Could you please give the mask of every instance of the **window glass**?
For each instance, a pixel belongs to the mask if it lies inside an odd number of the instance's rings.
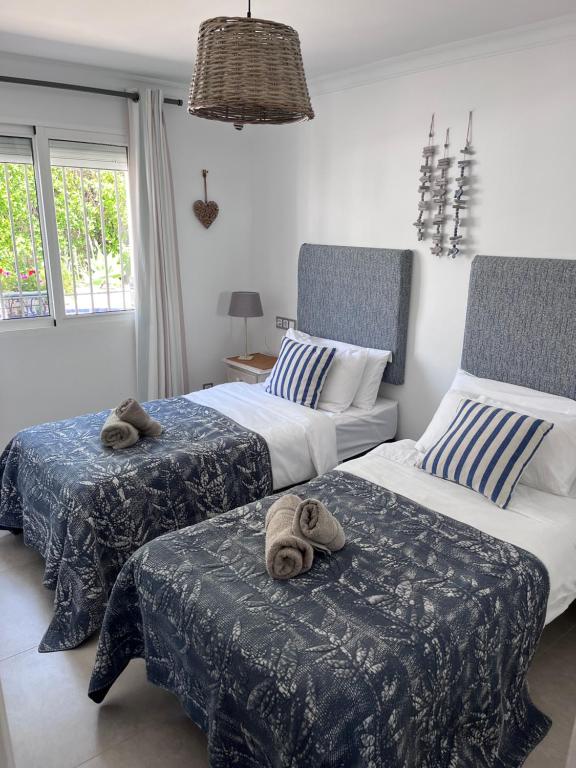
[[[77,315],[134,309],[132,257],[128,221],[128,202],[127,153],[124,147],[70,141],[50,140],[50,159],[66,315]]]
[[[0,321],[49,316],[50,312],[44,261],[44,253],[40,223],[32,144],[31,139],[0,135]]]

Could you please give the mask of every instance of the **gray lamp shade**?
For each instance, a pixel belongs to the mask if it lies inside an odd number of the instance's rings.
[[[239,291],[241,292],[231,292],[231,299],[228,314],[229,316],[246,318],[251,317],[263,317],[263,311],[260,296],[258,292]]]

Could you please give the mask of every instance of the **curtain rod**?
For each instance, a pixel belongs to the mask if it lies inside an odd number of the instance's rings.
[[[126,98],[135,102],[139,101],[140,96],[139,92],[122,91],[56,82],[5,76],[0,76],[0,82],[44,87],[98,94]],[[164,103],[179,106],[183,105],[183,99],[164,98]]]

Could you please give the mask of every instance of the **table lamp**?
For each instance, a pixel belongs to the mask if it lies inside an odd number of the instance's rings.
[[[243,317],[245,322],[245,354],[238,357],[242,360],[250,360],[254,357],[248,353],[248,326],[247,319],[251,317],[263,317],[263,311],[260,296],[258,292],[241,291],[231,292],[230,308],[229,306],[228,315],[234,317]]]

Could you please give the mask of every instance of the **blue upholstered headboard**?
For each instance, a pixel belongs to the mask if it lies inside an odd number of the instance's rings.
[[[299,329],[312,335],[373,348],[391,350],[394,358],[386,367],[383,381],[395,384],[403,384],[405,362],[412,266],[412,252],[407,250],[364,248],[303,244],[300,251],[298,271],[298,303],[297,320]]]
[[[576,399],[576,260],[522,258],[477,256],[472,264],[461,366],[474,375],[520,385]]]

